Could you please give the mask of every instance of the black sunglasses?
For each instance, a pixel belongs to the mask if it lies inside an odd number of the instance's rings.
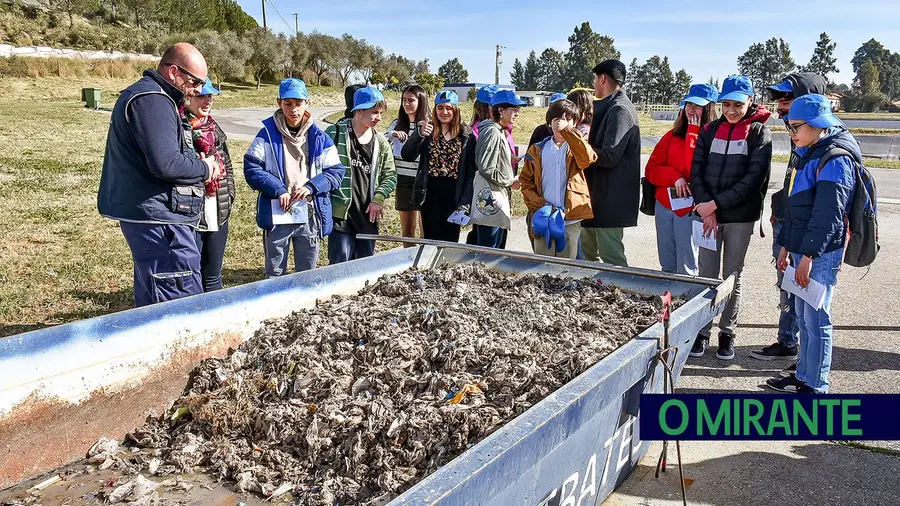
[[[802,123],[796,124],[792,124],[788,123],[786,126],[788,131],[793,134],[797,134],[801,128],[803,126],[809,124],[805,122]]]
[[[171,63],[166,64],[175,67],[176,69],[190,78],[188,81],[192,86],[201,86],[205,83],[205,79],[200,78],[178,65]]]

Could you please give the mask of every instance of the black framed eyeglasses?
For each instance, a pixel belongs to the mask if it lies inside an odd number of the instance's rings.
[[[167,65],[175,67],[178,71],[189,77],[188,83],[192,86],[197,87],[203,86],[205,84],[205,80],[198,77],[177,64],[169,63]]]
[[[795,134],[797,134],[802,126],[809,124],[805,122],[802,123],[796,124],[790,124],[790,122],[787,126],[787,129],[790,133]]]

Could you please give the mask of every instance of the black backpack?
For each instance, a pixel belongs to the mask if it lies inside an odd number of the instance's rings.
[[[853,163],[856,171],[855,186],[847,221],[849,235],[844,256],[844,263],[856,267],[865,267],[871,265],[874,261],[880,248],[878,241],[877,206],[877,192],[874,178],[869,170],[863,165],[857,162],[850,152],[842,148],[834,147],[826,151],[820,159],[817,169],[817,175],[830,159],[841,156],[849,156]]]

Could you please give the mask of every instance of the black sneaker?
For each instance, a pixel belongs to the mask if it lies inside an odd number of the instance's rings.
[[[796,360],[798,357],[798,346],[790,347],[786,347],[779,342],[776,343],[758,350],[754,350],[749,353],[754,359],[769,361],[779,359],[789,359]]]
[[[718,338],[720,344],[716,353],[716,358],[728,361],[733,360],[735,356],[734,341],[734,336],[725,332],[720,332]]]
[[[709,341],[709,338],[698,335],[696,338],[689,355],[692,357],[703,357],[707,349]]]
[[[813,389],[799,380],[792,374],[789,376],[784,378],[770,379],[766,380],[766,386],[770,389],[785,393],[812,394],[816,393]]]
[[[786,368],[779,372],[779,376],[783,378],[794,376],[796,373],[797,368],[797,364],[795,363],[790,366]]]

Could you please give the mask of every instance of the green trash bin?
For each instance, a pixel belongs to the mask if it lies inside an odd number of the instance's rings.
[[[100,102],[101,90],[96,88],[82,88],[82,101],[85,102],[85,107],[91,109],[100,109]]]

